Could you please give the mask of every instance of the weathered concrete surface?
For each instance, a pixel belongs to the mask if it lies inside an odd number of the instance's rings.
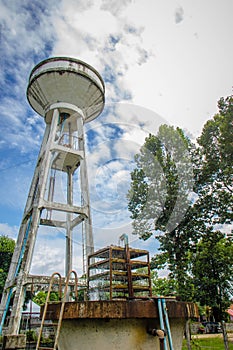
[[[152,349],[159,350],[160,346],[159,339],[147,333],[147,329],[160,329],[157,298],[141,300],[140,299],[128,300],[104,301],[68,302],[65,305],[61,330],[59,341],[59,348],[63,350],[74,350],[78,349],[87,350],[93,349],[98,350],[147,350]],[[197,309],[194,304],[190,303],[178,302],[173,299],[166,301],[172,335],[174,350],[181,350],[185,324],[186,320],[191,317],[198,317]],[[58,320],[60,311],[60,303],[48,304],[47,315],[47,319]]]
[[[4,335],[3,340],[3,350],[18,349],[25,349],[26,345],[26,335],[22,334],[18,335]]]
[[[65,304],[63,318],[64,319],[87,318],[121,318],[159,318],[157,299],[149,299],[143,300],[139,299],[127,300],[103,301],[66,302]],[[198,311],[196,306],[192,303],[179,302],[174,299],[166,300],[167,311],[169,318],[183,318],[198,317]],[[59,319],[61,303],[52,303],[48,305],[47,314],[47,319]]]
[[[63,350],[77,350],[75,349],[89,350],[152,350],[150,349],[159,350],[160,348],[159,339],[147,333],[147,329],[148,325],[157,328],[159,327],[159,323],[158,319],[138,319],[81,319],[65,320],[63,321],[59,340],[59,348]],[[181,350],[185,323],[185,319],[173,319],[170,323],[173,341],[174,350]]]

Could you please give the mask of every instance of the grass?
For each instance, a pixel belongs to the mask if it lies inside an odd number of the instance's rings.
[[[205,339],[201,338],[201,339],[195,336],[192,336],[192,339],[191,344],[192,350],[225,350],[223,339],[218,337],[204,338]],[[187,344],[185,339],[183,342],[182,350],[187,350]],[[233,350],[233,343],[231,342],[229,342],[229,350]]]

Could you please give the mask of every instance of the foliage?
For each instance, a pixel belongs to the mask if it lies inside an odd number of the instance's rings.
[[[79,289],[78,294],[78,301],[84,301],[85,299],[85,289]]]
[[[152,271],[151,273],[152,291],[152,295],[155,296],[155,295],[160,296],[169,296],[176,295],[177,285],[176,287],[176,282],[175,280],[168,277],[158,277],[158,273],[156,271]]]
[[[172,273],[171,278],[177,280],[177,293],[184,299],[190,299],[187,293],[189,284],[189,280],[186,272],[188,268],[188,252],[192,242],[197,241],[200,222],[194,219],[196,215],[192,207],[192,196],[193,178],[192,160],[190,156],[194,147],[189,140],[180,129],[165,125],[162,125],[159,129],[157,136],[153,135],[149,135],[139,153],[135,157],[137,166],[131,175],[132,178],[131,187],[128,194],[129,208],[132,214],[134,233],[139,234],[141,238],[145,239],[149,238],[153,233],[159,241],[161,253],[154,257],[152,263],[153,268],[161,268],[166,264]]]
[[[233,242],[230,240],[225,238],[221,232],[214,232],[209,229],[207,233],[197,245],[196,253],[192,252],[192,272],[195,289],[195,300],[200,301],[201,305],[207,305],[211,306],[216,321],[221,321],[224,317],[224,312],[229,305],[229,301],[233,293],[233,289],[232,285],[233,281],[232,269],[233,261]]]
[[[14,251],[15,245],[15,241],[7,236],[4,235],[0,236],[0,300],[4,289],[6,278],[7,280],[8,272],[11,263],[11,259]],[[23,306],[23,310],[26,310],[27,306],[28,303],[31,297],[30,293],[26,292],[25,298]]]
[[[174,229],[181,220],[187,209],[189,201],[188,196],[192,187],[193,177],[189,153],[190,142],[179,128],[175,129],[171,126],[163,125],[159,128],[158,136],[149,135],[146,139],[144,144],[140,150],[140,153],[135,156],[137,166],[131,175],[132,180],[130,189],[128,195],[128,207],[132,214],[134,233],[139,234],[142,238],[147,239],[157,230],[169,232]]]
[[[32,301],[36,304],[40,306],[43,306],[45,304],[47,296],[47,292],[43,291],[39,291],[33,298]],[[59,296],[57,292],[52,292],[51,291],[49,300],[52,301],[59,301]]]
[[[7,236],[3,235],[1,236],[0,237],[0,295],[2,295],[2,294],[10,265],[15,245],[15,241]]]
[[[219,108],[219,114],[216,115],[204,125],[201,136],[197,140],[200,147],[200,151],[202,164],[198,175],[198,193],[201,200],[202,208],[202,214],[205,218],[206,222],[211,225],[232,223],[233,215],[232,216],[233,198],[232,193],[233,189],[232,184],[233,145],[233,122],[233,96],[230,96],[225,99],[221,98],[218,104]]]
[[[29,330],[26,332],[26,336],[27,342],[36,341],[37,339],[37,335],[35,330]]]
[[[217,306],[219,314],[231,292],[231,277],[228,272],[232,262],[229,257],[229,250],[231,246],[224,237],[220,237],[218,231],[223,231],[225,225],[232,223],[233,216],[232,211],[233,204],[232,187],[233,133],[233,95],[225,99],[221,98],[218,104],[220,112],[205,124],[196,144],[192,144],[180,129],[165,125],[160,126],[157,135],[148,135],[139,153],[135,156],[136,168],[131,174],[131,187],[128,193],[128,207],[131,212],[134,233],[139,235],[143,240],[153,236],[159,240],[160,244],[159,254],[152,258],[151,267],[157,269],[166,267],[170,270],[169,279],[176,281],[176,292],[185,300],[194,300],[194,297],[203,304],[205,295],[213,309]],[[209,290],[215,291],[218,287],[217,297],[208,298]],[[215,270],[213,272],[213,259],[214,255]],[[204,255],[207,263],[203,264]],[[216,249],[214,254],[212,249]],[[209,288],[204,288],[207,284]],[[212,261],[212,265],[208,262]]]

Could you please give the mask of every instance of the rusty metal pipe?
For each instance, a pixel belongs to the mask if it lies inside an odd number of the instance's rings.
[[[119,244],[120,246],[120,241],[124,241],[126,247],[127,244],[128,246],[128,235],[126,234],[122,234],[119,238]]]
[[[147,333],[152,335],[153,336],[158,336],[158,338],[162,340],[163,339],[165,338],[166,332],[164,330],[158,329],[149,329],[148,328]]]
[[[147,333],[152,335],[153,336],[158,336],[160,344],[160,350],[164,350],[164,345],[166,341],[165,337],[166,333],[164,330],[158,329],[149,329],[148,328]]]

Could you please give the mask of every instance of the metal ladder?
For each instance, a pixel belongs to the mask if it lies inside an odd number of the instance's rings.
[[[54,273],[51,277],[49,287],[43,312],[41,324],[38,337],[36,348],[36,350],[58,350],[58,341],[60,333],[64,311],[65,304],[67,300],[67,294],[69,286],[69,282],[71,274],[74,274],[75,284],[74,283],[75,300],[77,300],[78,290],[78,278],[76,272],[72,269],[68,274],[66,278],[65,289],[64,288],[64,293],[62,296],[62,279],[61,275],[57,272]],[[54,323],[55,322],[46,324],[45,322],[48,306],[50,302],[50,296],[56,275],[58,279],[58,281],[59,289],[59,300],[61,300],[61,304],[58,322]],[[45,327],[50,327],[52,326],[56,328],[55,335],[54,343],[52,347],[47,347],[41,346],[42,338],[43,331]]]

